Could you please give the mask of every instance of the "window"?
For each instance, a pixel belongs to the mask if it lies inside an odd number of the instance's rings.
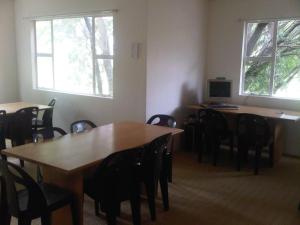
[[[241,94],[250,95],[267,96],[283,98],[300,99],[300,20],[280,20],[276,21],[269,21],[249,22],[245,23],[245,30],[242,71]]]
[[[103,97],[113,97],[113,81],[114,47],[113,24],[113,15],[106,15],[104,16],[93,16],[70,18],[43,20],[35,21],[36,58],[36,75],[37,73],[36,86],[37,89],[50,90],[69,93],[100,96]]]

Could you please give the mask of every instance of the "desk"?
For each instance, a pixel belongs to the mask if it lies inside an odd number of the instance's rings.
[[[45,110],[53,107],[50,106],[37,104],[25,102],[16,102],[14,103],[10,103],[0,104],[0,110],[5,110],[7,114],[12,114],[19,110],[20,109],[28,107],[38,107],[40,111],[41,110]]]
[[[264,117],[270,119],[270,124],[273,131],[274,140],[273,159],[274,164],[278,163],[281,157],[284,147],[284,141],[283,121],[292,121],[296,122],[300,120],[300,112],[286,110],[280,109],[275,109],[262,107],[252,106],[238,105],[240,109],[215,109],[221,112],[230,116],[234,117],[239,114],[244,113],[256,114]],[[203,106],[195,104],[193,105],[188,105],[187,108],[195,110],[203,109]]]
[[[73,192],[76,196],[79,219],[79,224],[83,225],[83,174],[87,169],[92,168],[99,164],[102,160],[113,153],[119,152],[127,149],[145,145],[160,136],[168,133],[177,134],[183,132],[183,130],[133,122],[123,122],[119,123],[114,123],[98,127],[84,133],[78,134],[69,134],[53,141],[35,144],[33,143],[15,147],[2,151],[3,154],[39,164],[43,170],[45,182],[65,188]],[[66,225],[71,224],[71,217],[66,215],[65,208],[53,214],[53,225],[60,224]]]

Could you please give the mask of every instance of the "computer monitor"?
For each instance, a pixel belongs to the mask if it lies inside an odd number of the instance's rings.
[[[208,80],[208,96],[209,98],[218,99],[223,100],[221,99],[231,98],[231,87],[232,81],[228,80],[222,80],[215,79],[213,80]]]

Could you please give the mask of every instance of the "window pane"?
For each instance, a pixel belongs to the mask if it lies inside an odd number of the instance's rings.
[[[49,89],[53,88],[53,70],[52,61],[52,57],[37,57],[37,64],[38,82],[38,87],[41,88],[49,88]]]
[[[250,57],[265,56],[270,56],[272,55],[273,35],[274,24],[273,22],[269,23],[265,22],[266,23],[248,23],[247,27],[246,48],[246,56]]]
[[[289,20],[285,21],[279,21],[278,24],[278,36],[277,45],[281,47],[295,46],[299,46],[300,44],[300,20]]]
[[[46,53],[50,54],[52,53],[51,32],[51,21],[36,21],[36,33],[37,49],[37,53]]]
[[[92,54],[92,30],[91,17],[87,17],[83,18],[59,19],[53,21],[54,39],[54,51],[55,59],[54,57],[55,69],[55,87],[57,90],[74,93],[93,94],[93,77]]]
[[[244,93],[247,94],[265,95],[269,95],[270,86],[271,68],[271,63],[267,61],[247,61],[244,69],[245,73],[244,88]]]
[[[113,94],[113,69],[113,60],[102,59],[98,59],[96,62],[96,71],[95,75],[96,81],[96,93],[98,94],[102,93],[103,96],[112,96]]]
[[[99,55],[113,55],[113,17],[111,16],[109,17],[99,17],[95,18],[95,36],[96,54]]]
[[[274,80],[273,91],[273,95],[278,97],[291,98],[300,98],[300,94],[299,90],[300,86],[300,48],[293,48],[279,47],[278,51],[276,63]]]

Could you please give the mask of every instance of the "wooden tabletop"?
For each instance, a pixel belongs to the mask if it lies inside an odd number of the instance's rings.
[[[215,109],[224,113],[235,114],[245,113],[256,114],[267,118],[278,119],[283,120],[296,121],[300,120],[300,112],[281,109],[268,108],[255,106],[237,105],[240,107],[237,109]],[[188,105],[187,107],[191,109],[203,109],[203,106],[195,104],[196,105]]]
[[[43,110],[51,108],[51,106],[37,104],[33,103],[25,102],[13,102],[15,103],[10,103],[0,104],[0,110],[5,110],[7,114],[11,114],[14,113],[20,109],[28,107],[37,107],[40,109],[38,110]]]
[[[6,155],[22,159],[42,165],[49,166],[67,173],[71,173],[95,165],[108,156],[113,153],[143,145],[149,143],[157,137],[171,132],[174,135],[183,132],[183,130],[174,128],[170,128],[133,122],[121,122],[119,123],[114,123],[98,127],[84,133],[78,134],[69,134],[57,139],[53,141],[35,144],[33,143],[15,147],[10,149],[3,150],[2,153]]]

